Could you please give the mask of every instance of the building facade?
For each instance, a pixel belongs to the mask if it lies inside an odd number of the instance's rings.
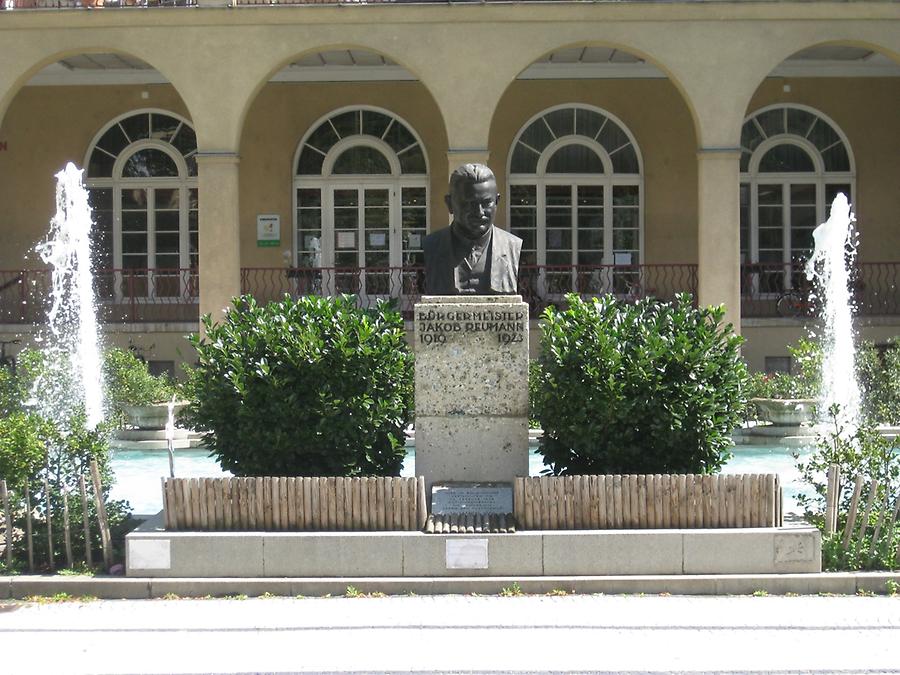
[[[893,2],[384,2],[229,4],[199,2],[199,6],[104,5],[40,8],[38,2],[10,2],[0,13],[0,197],[4,206],[0,255],[0,334],[30,334],[47,276],[32,251],[54,211],[53,176],[69,160],[83,167],[94,210],[98,289],[111,342],[140,344],[155,361],[190,359],[184,334],[197,331],[200,313],[219,315],[232,296],[247,291],[265,299],[288,294],[353,292],[363,303],[394,296],[406,312],[422,291],[421,240],[449,222],[443,199],[450,170],[467,161],[487,162],[497,175],[503,201],[497,223],[524,238],[520,290],[536,311],[572,291],[588,295],[610,291],[626,298],[693,292],[701,304],[726,303],[729,321],[747,338],[745,353],[753,369],[781,367],[787,343],[801,336],[813,313],[799,267],[811,248],[811,233],[837,191],[848,192],[856,213],[859,244],[855,287],[863,335],[877,341],[900,333],[900,4]]]

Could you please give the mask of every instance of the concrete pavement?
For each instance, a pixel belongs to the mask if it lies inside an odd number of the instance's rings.
[[[5,603],[0,614],[0,643],[8,673],[55,673],[443,672],[486,673],[566,672],[801,673],[900,673],[900,597],[691,597],[570,595],[505,597],[427,596],[422,597],[118,601],[38,605]]]

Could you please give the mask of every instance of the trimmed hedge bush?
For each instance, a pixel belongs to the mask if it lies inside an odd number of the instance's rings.
[[[545,463],[553,474],[646,473],[713,473],[730,457],[731,432],[740,422],[745,403],[742,394],[748,375],[738,349],[743,339],[733,334],[730,326],[722,326],[724,308],[693,308],[690,295],[681,295],[673,305],[647,299],[631,305],[609,296],[586,301],[574,294],[567,297],[568,309],[549,308],[543,313],[541,347],[541,376],[535,406],[544,434],[540,444]]]
[[[207,315],[203,320],[206,336],[191,338],[199,357],[188,387],[193,400],[185,416],[187,423],[206,433],[204,438],[223,468],[239,476],[316,476],[398,475],[404,458],[405,430],[412,412],[413,360],[405,341],[402,316],[382,302],[372,311],[357,308],[351,295],[341,298],[303,297],[295,301],[289,297],[261,306],[249,295],[237,299],[220,324],[213,324]]]

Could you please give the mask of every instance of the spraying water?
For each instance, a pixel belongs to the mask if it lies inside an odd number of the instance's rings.
[[[815,282],[821,299],[823,327],[820,342],[823,349],[822,378],[822,396],[824,404],[820,413],[824,415],[832,404],[837,403],[840,407],[839,421],[852,435],[859,426],[860,391],[855,374],[855,349],[853,323],[854,308],[850,290],[850,269],[855,258],[854,223],[855,219],[846,196],[841,192],[833,201],[829,219],[814,230],[814,251],[806,266],[807,277]]]
[[[56,175],[56,214],[51,221],[48,239],[37,246],[37,251],[43,261],[52,267],[52,303],[48,315],[47,332],[42,338],[48,371],[36,380],[32,396],[42,414],[56,421],[66,423],[83,409],[88,429],[94,429],[103,420],[103,380],[91,267],[89,235],[92,223],[87,191],[81,186],[82,171],[69,162],[64,170]]]

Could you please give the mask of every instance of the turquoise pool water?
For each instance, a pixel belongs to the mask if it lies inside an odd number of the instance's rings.
[[[117,479],[112,491],[112,497],[129,501],[135,513],[155,513],[162,508],[160,477],[168,475],[168,457],[165,451],[123,451],[113,452],[112,467]],[[780,475],[784,491],[784,511],[789,512],[798,510],[796,498],[801,488],[793,454],[797,449],[778,446],[736,446],[733,457],[722,470],[727,473],[776,473]],[[217,462],[208,456],[206,450],[176,450],[175,471],[177,477],[217,477],[231,475],[221,469]],[[541,456],[533,448],[529,458],[530,475],[539,475],[544,467]],[[415,450],[411,448],[401,472],[403,476],[414,476]]]

